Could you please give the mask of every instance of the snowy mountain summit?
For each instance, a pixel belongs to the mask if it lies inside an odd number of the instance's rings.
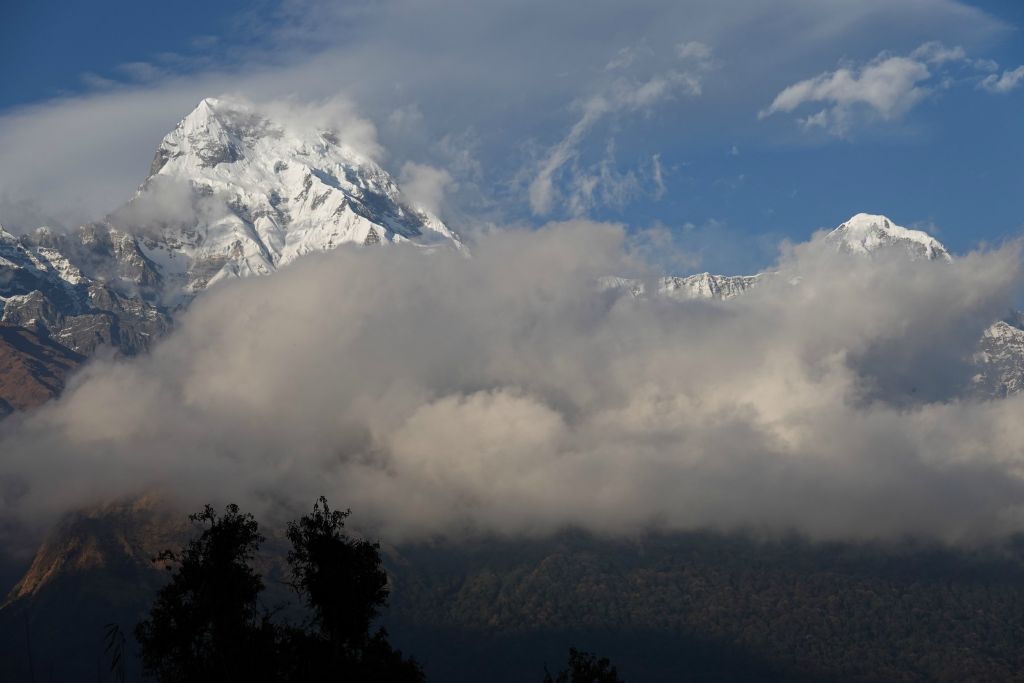
[[[248,104],[220,99],[205,99],[160,142],[149,174],[134,196],[105,220],[65,233],[42,228],[16,237],[0,228],[0,322],[22,327],[85,356],[102,347],[113,347],[128,355],[145,350],[171,328],[171,314],[211,284],[225,279],[270,273],[308,253],[326,251],[348,243],[371,248],[401,242],[428,248],[449,247],[463,249],[458,237],[436,217],[410,203],[387,172],[334,131],[287,112],[275,117]]]
[[[457,237],[438,218],[406,201],[392,177],[370,158],[349,145],[334,132],[299,122],[277,120],[245,103],[207,97],[163,139],[153,160],[150,175],[128,205],[112,215],[111,221],[126,231],[143,235],[142,250],[158,266],[171,289],[178,289],[185,298],[226,277],[267,274],[307,253],[330,250],[342,244],[377,245],[407,241],[426,246],[443,244],[461,246]]]
[[[899,249],[913,259],[939,260],[950,261],[952,257],[941,243],[926,232],[910,229],[897,225],[885,216],[860,213],[852,217],[829,233],[826,238],[844,252],[865,255],[891,249]]]

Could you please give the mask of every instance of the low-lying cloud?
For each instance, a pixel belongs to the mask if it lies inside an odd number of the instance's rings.
[[[646,300],[595,286],[608,273],[644,278],[656,275],[629,249],[620,226],[573,221],[532,231],[499,232],[480,237],[472,256],[407,248],[345,249],[303,259],[274,275],[220,285],[196,300],[175,331],[147,357],[129,361],[97,360],[86,367],[59,401],[5,423],[0,437],[3,529],[21,520],[46,520],[72,506],[158,488],[188,504],[235,501],[262,514],[324,494],[388,540],[484,534],[544,534],[569,525],[619,535],[649,529],[740,528],[773,533],[795,530],[817,538],[875,538],[917,534],[952,541],[983,539],[1024,528],[1024,396],[987,402],[957,398],[970,378],[968,360],[984,327],[1008,309],[1020,276],[1018,250],[1012,246],[939,263],[842,256],[819,237],[783,252],[779,276],[732,302]]]

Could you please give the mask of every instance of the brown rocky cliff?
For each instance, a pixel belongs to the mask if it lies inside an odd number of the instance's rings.
[[[6,605],[34,595],[55,580],[93,573],[109,574],[113,576],[143,574],[157,570],[151,559],[164,549],[179,546],[188,533],[188,526],[182,515],[172,512],[157,494],[148,494],[136,498],[96,506],[68,514],[57,526],[38,550],[29,569],[7,596]]]
[[[62,391],[70,374],[84,362],[84,357],[51,341],[28,328],[0,323],[0,417],[16,410],[24,410],[35,407],[56,396]]]

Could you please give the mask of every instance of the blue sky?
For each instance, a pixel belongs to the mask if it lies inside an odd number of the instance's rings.
[[[563,4],[493,2],[484,7],[461,0],[332,3],[313,0],[200,2],[189,0],[158,8],[138,2],[6,4],[0,25],[0,222],[21,230],[40,223],[71,225],[99,217],[129,196],[140,181],[160,137],[202,97],[236,92],[256,100],[343,101],[374,127],[383,165],[400,177],[428,169],[440,178],[446,219],[465,230],[481,224],[531,224],[579,216],[624,222],[636,230],[664,226],[690,257],[676,269],[740,272],[770,265],[781,239],[800,240],[859,211],[887,214],[904,225],[927,228],[956,252],[1021,234],[1024,85],[1024,4],[1015,1],[959,3],[953,0],[781,0],[769,9],[755,0]]]

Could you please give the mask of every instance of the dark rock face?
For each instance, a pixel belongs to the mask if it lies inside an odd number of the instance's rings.
[[[162,550],[180,544],[188,527],[184,516],[173,514],[157,495],[145,495],[137,498],[99,505],[70,513],[57,525],[39,548],[28,570],[6,596],[4,606],[32,598],[56,581],[82,574],[102,571],[132,577],[158,570],[151,560]]]
[[[0,418],[15,410],[31,408],[59,394],[69,373],[100,348],[112,348],[116,353],[129,356],[143,352],[171,329],[171,313],[159,304],[160,275],[155,265],[144,256],[134,237],[102,224],[92,224],[66,235],[44,229],[17,237],[0,230],[0,330]]]
[[[76,353],[29,329],[0,323],[0,418],[16,410],[23,410],[34,407],[58,395],[63,388],[68,375],[85,360],[84,356]]]

